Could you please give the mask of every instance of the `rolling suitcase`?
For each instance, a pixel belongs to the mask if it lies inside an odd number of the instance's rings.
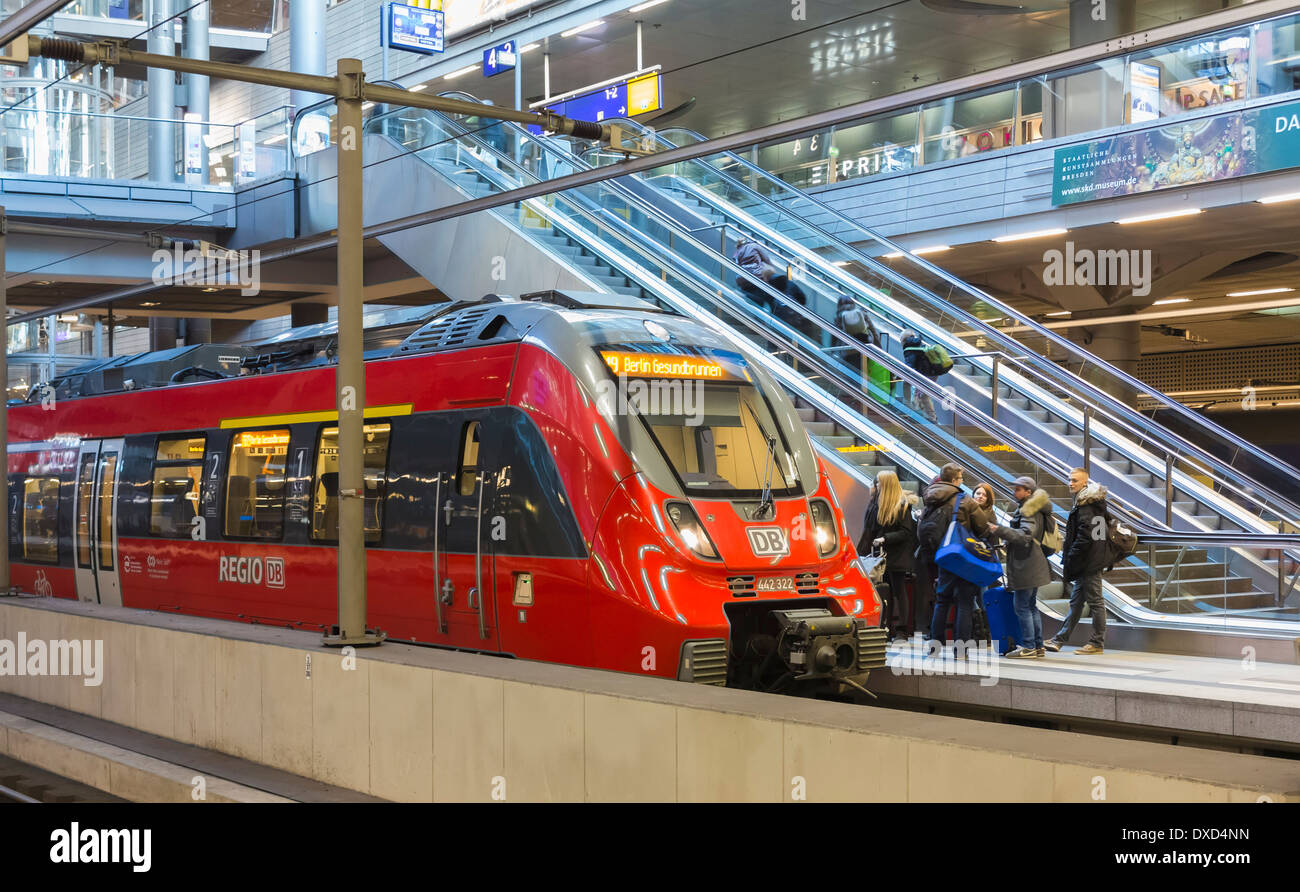
[[[991,639],[995,644],[999,653],[1004,655],[1014,648],[1019,638],[1019,621],[1014,608],[1014,597],[1012,591],[1004,587],[998,586],[986,590],[982,595]]]

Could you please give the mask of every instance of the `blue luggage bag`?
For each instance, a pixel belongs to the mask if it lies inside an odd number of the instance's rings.
[[[991,638],[1000,653],[1004,655],[1014,648],[1018,641],[1020,633],[1019,620],[1015,612],[1013,592],[1005,587],[991,587],[983,593],[983,600]]]

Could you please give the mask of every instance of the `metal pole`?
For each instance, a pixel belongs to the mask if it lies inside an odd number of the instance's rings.
[[[1000,384],[999,380],[1000,356],[995,355],[992,362],[991,389],[991,407],[990,416],[995,422],[997,419],[997,412],[999,400],[999,392]]]
[[[516,38],[515,45],[515,58],[516,62],[514,76],[515,108],[521,112],[523,109],[523,62],[521,49],[521,45]]]
[[[1082,443],[1083,457],[1082,465],[1085,471],[1090,474],[1091,470],[1090,463],[1091,439],[1091,407],[1085,407],[1083,418],[1083,441]]]
[[[325,32],[324,23],[326,0],[290,0],[290,69],[294,72],[311,75],[326,75]],[[307,90],[300,86],[291,86],[290,101],[297,111],[326,97],[320,90]],[[331,88],[327,95],[335,95]]]
[[[1166,526],[1172,528],[1173,522],[1173,498],[1174,498],[1173,487],[1174,457],[1172,452],[1166,453],[1165,470],[1165,520]]]
[[[147,73],[148,91],[148,114],[153,120],[149,126],[149,178],[155,182],[172,183],[175,179],[175,77],[172,71],[162,68],[150,68]],[[174,24],[171,20],[172,10],[171,0],[151,0],[149,20],[152,28],[148,38],[149,53],[164,57],[173,56],[175,51]]]
[[[6,230],[6,220],[4,208],[0,207],[0,319],[7,319],[7,288],[4,275],[7,271],[5,255]],[[8,453],[7,406],[0,414],[0,443],[4,443],[6,464],[4,471],[0,476],[0,502],[8,512]],[[10,575],[8,537],[8,521],[4,526],[6,534],[4,547],[0,547],[0,592],[7,593],[10,587]],[[8,398],[8,325],[4,324],[5,343],[0,351],[0,381],[3,385],[6,407]]]
[[[380,6],[381,26],[381,79],[389,81],[389,48],[390,38],[389,27],[390,23],[389,8],[387,2],[381,2]]]
[[[380,644],[385,635],[366,630],[366,558],[364,536],[363,421],[366,394],[362,334],[364,272],[363,243],[363,217],[362,110],[364,77],[360,59],[339,59],[337,65],[338,175],[337,179],[338,235],[337,262],[338,316],[337,321],[338,357],[336,372],[338,417],[339,529],[337,564],[338,627],[325,637],[324,643],[331,646]]]
[[[52,315],[47,318],[46,324],[47,330],[47,342],[48,354],[45,381],[51,383],[56,375],[57,333],[57,315]]]
[[[544,98],[549,99],[551,95],[550,72],[550,56],[549,52],[545,52],[543,56],[544,93]]]
[[[209,20],[208,3],[204,2],[189,10],[186,16],[183,49],[183,54],[186,58],[206,60],[210,57]],[[185,74],[187,110],[205,123],[210,118],[210,85],[208,76],[194,74]],[[201,153],[201,183],[206,185],[209,181],[209,169],[206,137],[207,130],[205,125],[200,127]]]
[[[1155,547],[1154,543],[1148,543],[1148,606],[1155,610],[1157,600],[1156,595],[1156,578],[1157,568]]]
[[[643,24],[641,20],[636,20],[636,71],[640,72],[643,68],[643,43],[642,26]]]

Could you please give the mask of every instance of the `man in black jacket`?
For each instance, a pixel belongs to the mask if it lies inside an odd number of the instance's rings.
[[[1069,486],[1076,500],[1069,515],[1062,549],[1063,583],[1069,595],[1069,612],[1057,635],[1043,644],[1047,651],[1059,652],[1081,618],[1084,603],[1088,605],[1092,622],[1092,634],[1088,643],[1077,650],[1077,654],[1100,654],[1104,652],[1106,616],[1102,588],[1102,574],[1108,563],[1106,487],[1090,481],[1088,472],[1080,467],[1070,473]]]

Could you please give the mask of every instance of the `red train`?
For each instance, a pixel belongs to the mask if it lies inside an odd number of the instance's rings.
[[[383,358],[367,359],[365,508],[369,622],[394,639],[707,683],[787,691],[857,683],[885,661],[879,599],[861,570],[829,482],[789,399],[762,369],[709,328],[628,297],[548,293],[449,305]],[[36,593],[148,609],[320,630],[334,623],[336,606],[337,440],[333,368],[317,350],[257,360],[238,348],[205,345],[104,362],[64,376],[9,410],[10,544],[14,584]]]

